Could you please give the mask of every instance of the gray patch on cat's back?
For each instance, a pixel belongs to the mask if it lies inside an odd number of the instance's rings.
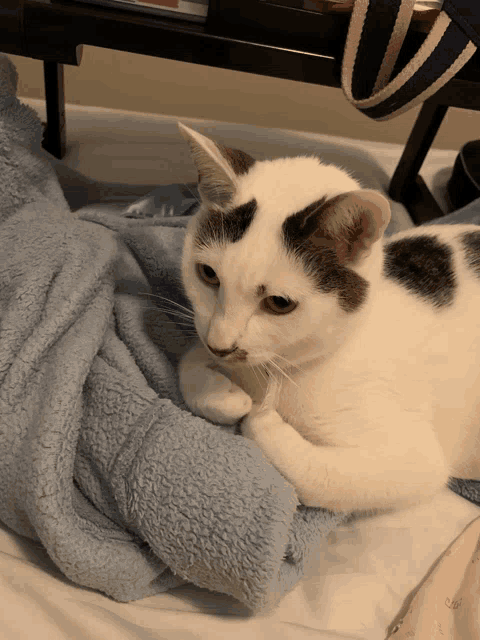
[[[465,258],[468,265],[475,273],[476,275],[480,277],[480,231],[476,231],[466,232],[461,235],[461,241],[463,246]]]
[[[366,300],[369,284],[364,278],[351,269],[339,262],[333,241],[322,229],[322,219],[325,215],[326,197],[309,205],[302,210],[287,217],[282,226],[283,242],[288,252],[301,260],[304,266],[305,271],[311,278],[316,289],[326,293],[337,293],[340,305],[345,312],[357,311]]]
[[[450,246],[439,241],[438,237],[427,235],[420,235],[389,242],[385,248],[384,277],[397,282],[411,292],[437,308],[448,306],[453,303],[456,285],[452,256],[453,252]]]
[[[195,238],[195,242],[198,247],[207,247],[215,243],[234,243],[239,241],[243,237],[250,226],[256,213],[257,203],[254,198],[248,202],[232,209],[225,211],[219,211],[213,210],[207,213],[205,217],[199,224]]]

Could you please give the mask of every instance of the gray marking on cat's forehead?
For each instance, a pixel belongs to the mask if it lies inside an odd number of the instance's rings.
[[[453,251],[448,245],[441,242],[436,236],[422,235],[392,241],[386,245],[385,250],[384,273],[385,277],[398,283],[409,291],[437,308],[441,308],[453,304],[456,284],[452,258]]]
[[[266,292],[267,291],[267,287],[263,284],[257,286],[256,291],[255,293],[257,297],[259,297],[263,296]]]
[[[351,312],[358,310],[366,299],[369,283],[357,273],[339,262],[333,240],[324,228],[324,221],[335,205],[336,198],[329,200],[325,196],[299,211],[287,217],[282,226],[283,243],[289,253],[300,259],[315,288],[321,292],[330,293],[337,293],[340,305],[344,311]]]
[[[476,275],[480,277],[480,230],[478,231],[473,231],[464,233],[461,235],[461,239],[464,250],[465,258],[468,265],[476,274]]]
[[[199,223],[195,238],[195,244],[199,247],[207,247],[217,243],[235,243],[241,240],[250,226],[257,210],[257,201],[253,199],[246,203],[225,211],[213,210],[208,211]]]

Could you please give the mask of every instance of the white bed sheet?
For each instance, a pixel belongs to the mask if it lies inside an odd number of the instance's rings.
[[[400,610],[405,599],[456,536],[479,514],[480,509],[446,490],[430,504],[399,513],[374,517],[337,529],[319,551],[315,563],[310,566],[305,577],[272,613],[253,616],[232,598],[190,586],[180,587],[170,592],[127,604],[116,602],[94,591],[77,587],[64,578],[42,550],[33,543],[3,529],[0,533],[0,636],[6,640],[30,638],[56,640],[71,638],[78,640],[215,640],[220,638],[263,640],[326,640],[341,639],[384,640],[386,629]]]
[[[446,490],[431,503],[393,514],[385,514],[358,521],[335,530],[321,548],[304,578],[273,613],[254,616],[232,598],[188,585],[157,596],[126,604],[118,603],[96,592],[76,586],[63,577],[40,547],[0,526],[0,637],[5,640],[34,639],[117,640],[214,640],[222,638],[261,640],[348,639],[383,640],[388,626],[397,615],[404,601],[455,537],[479,514],[480,508]],[[160,184],[196,179],[183,145],[175,135],[174,118],[92,109],[76,108],[68,110],[69,153],[65,163],[96,179],[134,184]],[[440,202],[444,203],[445,184],[456,153],[431,151],[424,175]],[[353,145],[373,155],[390,176],[401,151],[401,146],[338,140],[341,145]],[[238,146],[253,152],[253,142],[260,132],[254,128],[218,123],[220,135],[238,140]],[[258,143],[268,151],[286,135],[290,141],[313,138],[334,143],[335,138],[284,131],[274,142],[264,137]],[[399,229],[412,226],[408,216],[400,206],[398,220]],[[138,190],[124,196],[125,205],[138,196]],[[43,118],[43,103],[30,101]],[[182,119],[193,127],[198,121]]]

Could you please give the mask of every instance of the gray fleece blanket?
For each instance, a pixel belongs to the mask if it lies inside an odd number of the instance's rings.
[[[42,128],[36,113],[16,99],[17,73],[9,58],[0,57],[0,520],[18,534],[40,542],[64,575],[77,584],[98,590],[119,601],[129,601],[156,594],[188,582],[235,597],[254,612],[272,608],[301,578],[311,556],[342,516],[298,505],[293,487],[269,464],[255,444],[228,430],[188,413],[178,390],[176,364],[192,338],[161,308],[183,304],[178,272],[186,218],[131,219],[84,208],[74,213],[68,205],[50,158],[41,148]],[[171,304],[149,295],[168,297]],[[93,183],[85,180],[88,193]]]

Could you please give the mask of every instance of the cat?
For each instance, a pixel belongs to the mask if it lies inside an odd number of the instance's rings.
[[[480,393],[480,227],[473,225],[433,225],[411,229],[386,239],[384,233],[391,216],[389,200],[379,192],[364,188],[346,171],[312,156],[255,161],[249,154],[222,146],[179,122],[180,132],[188,140],[198,173],[201,205],[187,226],[182,261],[182,282],[193,309],[198,340],[183,358],[178,372],[182,394],[192,412],[220,425],[240,423],[243,436],[254,441],[274,467],[293,485],[301,504],[337,511],[400,510],[430,499],[447,484],[449,476],[480,479],[479,415]]]

